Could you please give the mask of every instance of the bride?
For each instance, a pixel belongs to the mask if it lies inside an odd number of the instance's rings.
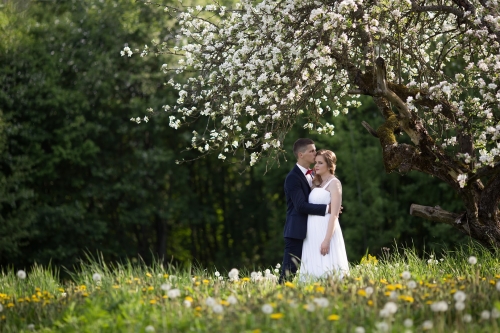
[[[319,150],[316,155],[314,168],[315,174],[313,181],[312,190],[309,196],[309,203],[320,204],[330,204],[331,209],[331,213],[324,216],[309,215],[307,225],[307,234],[303,244],[302,260],[300,270],[300,280],[303,281],[334,276],[341,278],[349,272],[349,266],[345,246],[338,218],[341,206],[342,192],[342,187],[340,182],[334,175],[336,164],[336,156],[332,151],[326,150]]]

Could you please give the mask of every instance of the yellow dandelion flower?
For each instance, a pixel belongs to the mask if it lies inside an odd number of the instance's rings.
[[[221,300],[220,303],[221,305],[228,306],[230,303],[229,302],[225,300]]]
[[[455,289],[451,289],[450,294],[454,294],[457,290]]]
[[[5,314],[4,316],[3,314],[0,318],[1,320],[5,320],[6,318]]]
[[[153,305],[157,303],[158,302],[154,299],[152,299],[148,302]]]
[[[118,285],[113,285],[112,288],[114,289],[118,289],[121,287]]]
[[[195,283],[196,286],[199,286],[200,284],[199,280],[198,282],[197,280]]]
[[[36,292],[40,292],[42,290],[38,287],[36,287],[35,290]]]
[[[260,329],[256,329],[252,330],[252,333],[260,333],[263,331]]]
[[[492,285],[495,285],[496,283],[496,281],[495,280],[491,280],[488,282]]]
[[[463,285],[459,287],[460,290],[464,290],[465,288],[465,286]]]
[[[325,288],[322,286],[316,286],[315,288],[316,292],[323,293],[325,292]]]
[[[413,303],[414,302],[414,298],[410,296],[406,295],[402,295],[398,297],[400,299],[404,301],[406,301],[410,303]]]
[[[495,277],[495,278],[500,279],[500,274],[496,274]]]
[[[387,285],[388,283],[386,279],[380,279],[380,283],[385,284]]]
[[[152,276],[148,271],[145,275],[148,277],[152,277]]]
[[[340,319],[340,316],[335,314],[332,314],[328,316],[327,319],[327,320],[332,321],[336,321]]]
[[[361,281],[361,277],[358,277],[354,278],[354,280],[359,281]]]
[[[210,281],[206,279],[205,279],[201,282],[204,282],[202,283],[206,285],[209,284]]]
[[[81,295],[84,297],[88,297],[89,295],[89,294],[85,292]]]
[[[82,291],[83,291],[87,289],[86,285],[82,285],[78,288]]]
[[[387,291],[383,294],[388,297],[391,295],[391,292],[389,291]]]
[[[30,298],[26,296],[25,299],[26,302],[30,302],[32,300]]]
[[[190,296],[186,296],[185,299],[186,301],[193,302],[193,298]]]
[[[361,289],[357,291],[357,294],[360,296],[366,297],[367,295],[366,291],[363,289]]]
[[[198,306],[193,309],[196,311],[201,311],[201,307],[199,306]]]
[[[284,317],[284,314],[282,313],[274,313],[270,315],[270,318],[273,319],[278,320]]]
[[[403,288],[403,286],[402,285],[398,283],[399,284],[396,284],[394,285],[395,289],[402,290]]]
[[[146,289],[149,291],[153,291],[154,289],[154,287],[152,286],[150,286]]]
[[[433,301],[430,300],[425,302],[427,303],[425,304],[429,305],[433,304]]]
[[[7,308],[10,308],[15,306],[14,303],[10,302],[12,303],[8,303],[7,306]]]
[[[135,277],[137,278],[132,279],[135,281],[139,281],[139,278]]]
[[[247,282],[251,281],[251,279],[247,277],[245,277],[241,279],[243,280],[241,281]]]
[[[169,276],[169,274],[164,274],[163,276],[164,278],[168,278]]]
[[[390,285],[386,285],[386,289],[389,291],[393,291],[397,288],[393,285],[389,284]]]
[[[283,295],[280,293],[279,293],[276,295],[277,299],[282,300],[283,299]]]
[[[58,291],[62,293],[62,292],[66,291],[62,288],[58,288]]]
[[[22,298],[20,299],[18,299],[18,303],[20,303],[24,302],[24,299]]]
[[[291,282],[287,281],[286,283],[285,281],[285,286],[291,288],[295,288],[295,285]]]
[[[40,300],[36,297],[35,296],[32,300],[32,302],[34,302],[38,303]]]
[[[367,303],[369,306],[373,306],[373,301],[372,300],[368,300]]]

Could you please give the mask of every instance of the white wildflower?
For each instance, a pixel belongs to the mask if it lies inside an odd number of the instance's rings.
[[[413,326],[413,320],[409,318],[405,319],[403,323],[405,327],[409,328]]]
[[[465,314],[464,316],[463,314],[462,320],[467,323],[470,323],[472,320],[472,316],[469,314]]]
[[[219,313],[217,314],[223,313],[224,310],[222,305],[221,304],[217,304],[213,306],[212,309],[214,313]]]
[[[477,263],[477,258],[474,256],[470,256],[468,260],[469,264],[474,265]]]
[[[92,277],[95,282],[100,282],[101,280],[101,275],[98,273],[94,273]]]
[[[27,276],[25,271],[23,270],[19,270],[17,273],[17,277],[20,279],[25,279],[26,277]]]
[[[145,327],[145,332],[155,332],[155,328],[151,325],[149,325]]]
[[[403,279],[408,280],[411,278],[411,273],[408,271],[404,271],[401,275]]]

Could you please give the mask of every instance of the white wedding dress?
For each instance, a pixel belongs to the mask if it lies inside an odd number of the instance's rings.
[[[321,244],[324,241],[330,217],[330,213],[325,216],[308,215],[307,234],[303,244],[302,256],[300,268],[300,281],[309,281],[333,276],[341,279],[344,275],[348,274],[349,268],[344,241],[338,218],[335,222],[334,232],[330,244],[330,250],[328,254],[324,256],[320,253]],[[325,189],[331,181],[335,180],[341,186],[339,181],[335,177],[322,188],[314,188],[309,195],[309,203],[318,204],[331,204],[331,193]],[[341,198],[334,198],[334,200],[341,200]],[[341,202],[337,202],[339,208]]]

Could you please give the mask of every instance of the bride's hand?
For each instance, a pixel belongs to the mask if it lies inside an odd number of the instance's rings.
[[[330,241],[324,240],[321,245],[320,251],[321,255],[325,256],[325,255],[329,253],[330,247]]]

